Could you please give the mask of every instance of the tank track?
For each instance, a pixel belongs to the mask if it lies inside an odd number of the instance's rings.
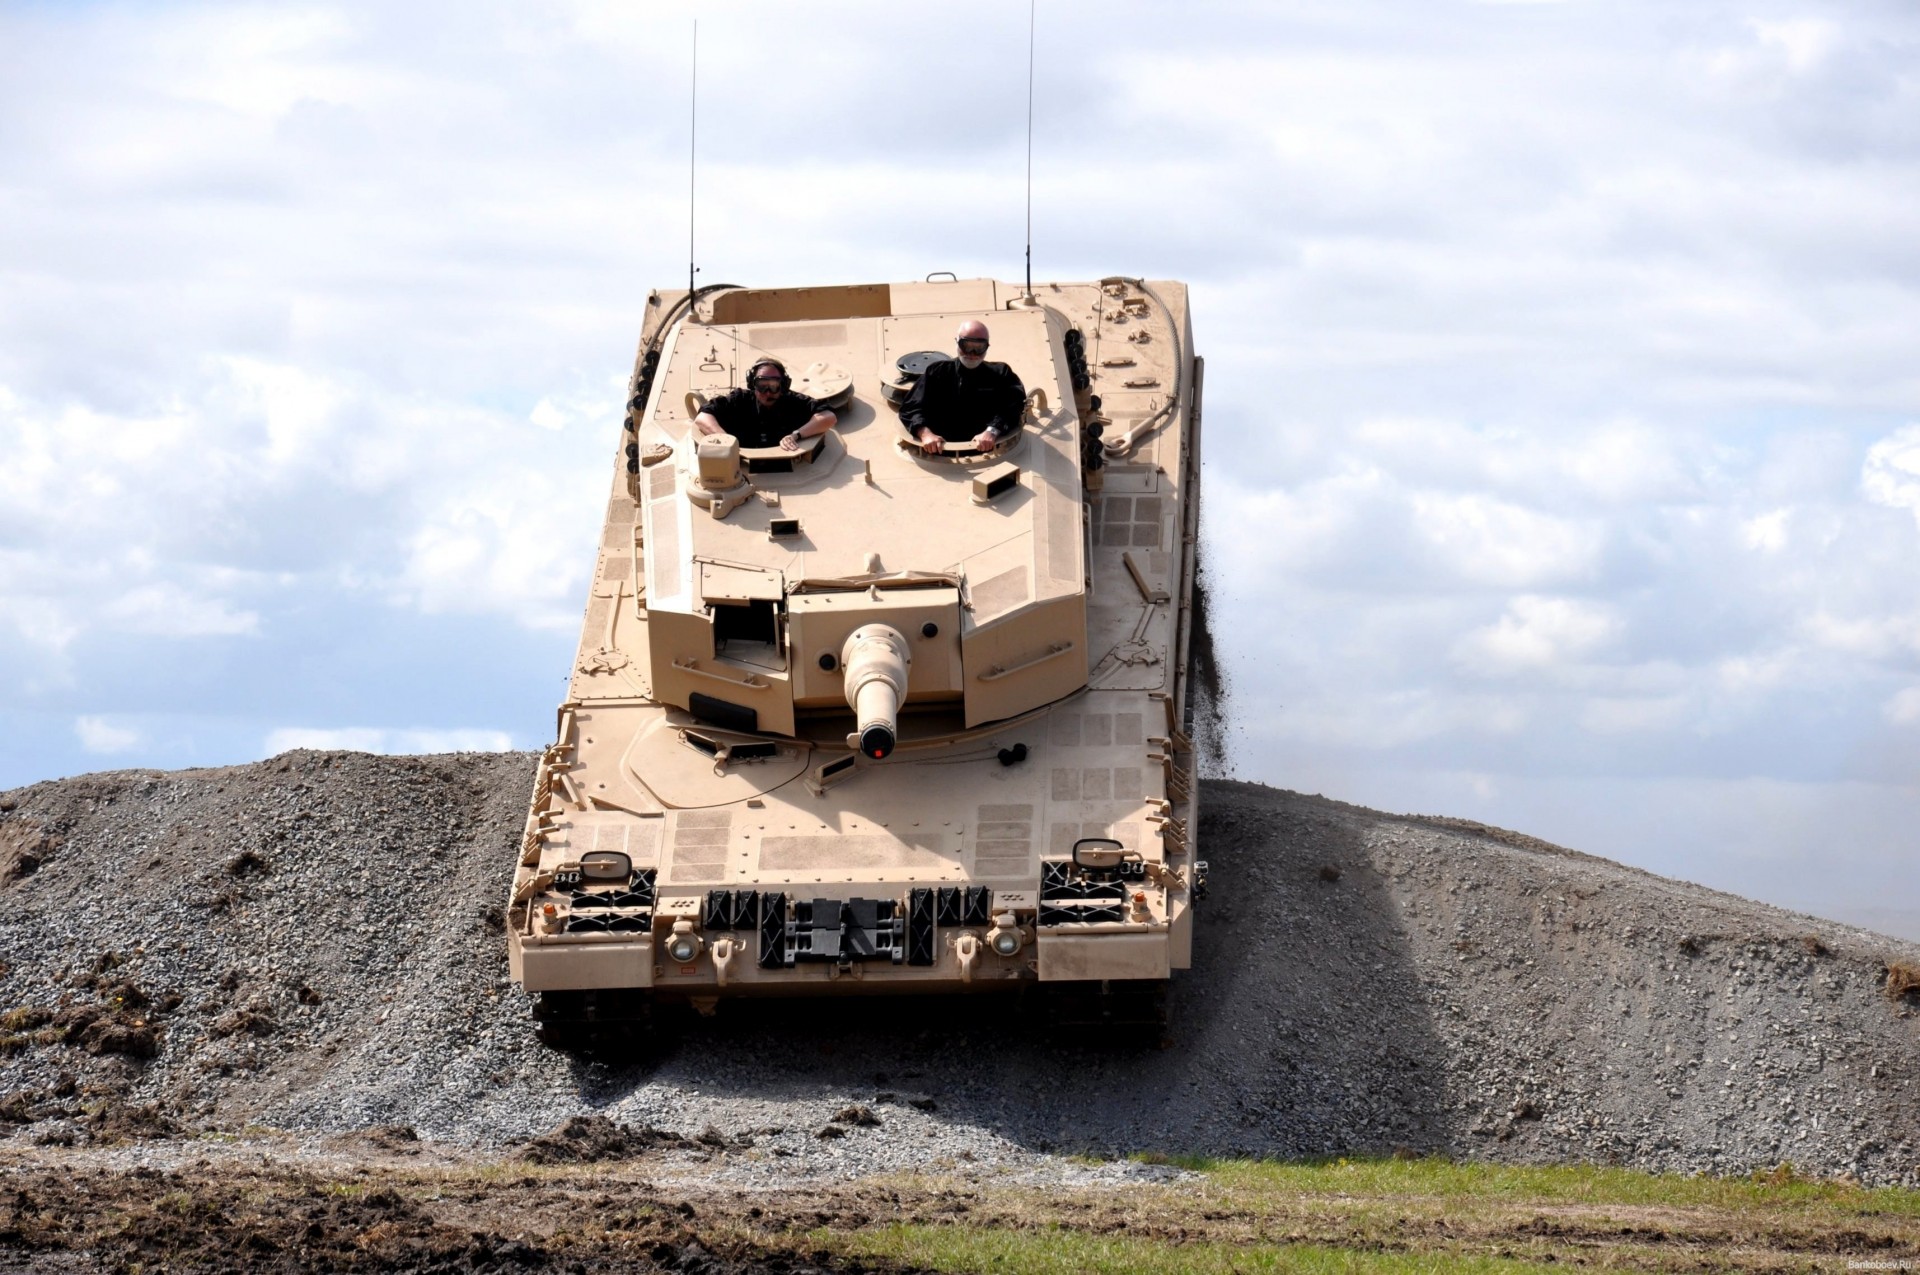
[[[572,1053],[621,1055],[635,1053],[655,1040],[652,996],[640,989],[600,989],[540,992],[534,1006],[537,1038],[548,1047]]]
[[[1034,1007],[1042,1024],[1053,1032],[1076,1039],[1090,1039],[1116,1043],[1137,1043],[1163,1048],[1171,1044],[1172,1010],[1171,983],[1163,980],[1120,981],[1116,980],[1048,985],[1035,989]]]
[[[1054,984],[1029,988],[1024,1007],[1032,1026],[1068,1042],[1165,1048],[1172,1043],[1173,1006],[1170,981],[1147,980]],[[633,1057],[666,1043],[675,1033],[675,1013],[684,1013],[684,1007],[659,1007],[642,988],[541,992],[533,1005],[537,1038],[549,1048],[582,1055],[615,1058]],[[761,1013],[778,1016],[784,1005],[761,1006]],[[932,1016],[954,1012],[950,1006]]]

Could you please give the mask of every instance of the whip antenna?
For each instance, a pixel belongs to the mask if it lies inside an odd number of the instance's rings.
[[[697,43],[698,25],[697,17],[694,21],[690,59],[689,165],[689,277],[688,298],[689,316],[692,317],[693,297],[695,290],[695,193],[697,122]]]
[[[1032,300],[1032,272],[1031,268],[1032,248],[1032,167],[1034,92],[1034,33],[1036,0],[1030,0],[1029,25],[1029,93],[1027,119],[1026,225],[1026,271],[1025,298]]]

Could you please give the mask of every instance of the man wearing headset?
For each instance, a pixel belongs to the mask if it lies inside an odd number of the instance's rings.
[[[799,451],[803,440],[822,434],[836,423],[836,414],[818,405],[812,398],[793,391],[785,367],[777,360],[765,358],[756,361],[748,371],[748,387],[731,391],[725,397],[712,400],[693,418],[700,434],[729,434],[738,439],[742,448],[767,448],[777,445],[787,451]]]
[[[986,451],[1020,428],[1026,396],[1022,382],[1006,363],[985,361],[989,343],[987,326],[976,319],[961,323],[956,334],[958,358],[931,364],[913,386],[900,412],[902,424],[926,453],[941,453],[949,443],[971,443],[977,450]]]

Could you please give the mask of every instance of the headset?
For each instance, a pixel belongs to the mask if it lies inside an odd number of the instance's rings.
[[[757,374],[762,368],[773,367],[780,375],[780,392],[784,394],[791,389],[792,380],[783,364],[778,359],[763,358],[756,361],[749,369],[746,380],[747,388],[751,390]]]

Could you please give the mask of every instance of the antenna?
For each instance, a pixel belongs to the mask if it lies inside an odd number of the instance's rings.
[[[693,315],[693,303],[695,288],[695,193],[697,122],[697,57],[698,23],[696,17],[693,26],[691,56],[689,134],[689,272],[688,303],[689,317]]]
[[[1034,35],[1036,0],[1030,0],[1029,13],[1029,90],[1027,128],[1026,217],[1026,279],[1024,296],[1028,301],[1032,301],[1032,164],[1034,93]]]

